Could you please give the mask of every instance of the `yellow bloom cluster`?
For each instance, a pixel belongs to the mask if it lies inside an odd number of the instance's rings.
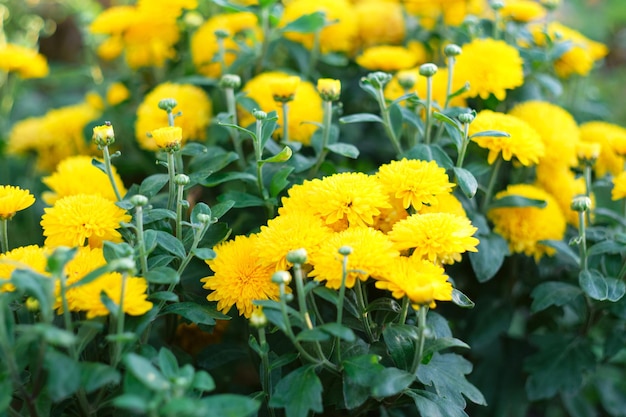
[[[35,50],[23,46],[10,43],[0,44],[0,70],[11,73],[15,73],[22,78],[38,78],[45,77],[49,71],[48,64],[46,58]]]
[[[19,187],[8,185],[0,185],[0,220],[6,220],[12,218],[17,212],[25,209],[31,206],[35,201],[34,197],[28,190],[24,190]]]

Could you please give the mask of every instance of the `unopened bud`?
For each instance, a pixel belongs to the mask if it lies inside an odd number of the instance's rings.
[[[431,63],[427,63],[422,65],[421,65],[419,69],[419,74],[426,77],[430,77],[434,76],[437,72],[438,68],[435,64]]]
[[[130,199],[131,204],[136,207],[139,206],[141,207],[147,205],[149,201],[147,197],[143,195],[137,194],[138,195],[133,195]]]
[[[158,104],[159,109],[164,110],[169,113],[173,112],[173,110],[177,105],[177,101],[173,98],[166,98],[159,101]]]
[[[249,319],[251,325],[254,327],[258,328],[263,327],[267,325],[267,318],[263,312],[263,309],[260,307],[256,307],[253,311]]]
[[[505,4],[504,5],[504,1],[500,0],[490,0],[489,3],[490,8],[495,11],[497,11],[503,8]]]
[[[261,110],[254,109],[252,113],[253,117],[257,120],[265,120],[267,117],[267,113]]]
[[[37,299],[32,297],[28,297],[25,302],[25,305],[28,310],[32,312],[36,312],[40,309],[40,305],[38,300]]]
[[[287,77],[275,79],[270,81],[269,85],[274,101],[284,103],[291,101],[295,98],[295,95],[301,80],[299,76],[287,76]]]
[[[273,283],[279,284],[283,284],[288,285],[291,281],[292,278],[290,273],[286,271],[280,270],[282,271],[277,271],[273,274],[271,279]]]
[[[199,213],[196,217],[198,221],[202,224],[206,224],[204,225],[211,223],[212,220],[211,215],[204,213]]]
[[[178,174],[174,177],[174,181],[176,185],[184,185],[182,186],[189,184],[190,180],[189,176],[188,176],[184,174]]]
[[[340,80],[327,78],[322,78],[317,80],[317,90],[322,100],[327,101],[335,101],[339,99],[341,91],[341,84]]]
[[[182,128],[177,126],[166,126],[168,127],[159,128],[152,131],[151,135],[154,140],[157,147],[166,151],[167,152],[175,152],[179,150],[181,146],[182,140]]]
[[[214,32],[215,36],[219,39],[224,39],[229,37],[230,35],[229,31],[224,29],[219,29]]]
[[[221,77],[219,84],[219,87],[224,88],[238,89],[241,85],[241,77],[235,74],[226,74]]]
[[[462,113],[457,116],[459,121],[464,124],[468,124],[472,123],[475,118],[476,115],[475,112],[469,112],[465,113]]]
[[[399,85],[405,90],[410,90],[414,87],[417,80],[417,73],[413,70],[402,70],[395,75]]]
[[[339,248],[338,252],[343,256],[347,256],[353,253],[353,248],[349,246],[343,246]]]
[[[444,53],[446,57],[454,57],[460,55],[462,51],[461,47],[455,44],[448,44],[444,49]]]
[[[307,259],[307,253],[306,249],[302,248],[294,250],[293,250],[287,253],[286,259],[289,263],[296,264],[302,264],[306,263]]]
[[[106,121],[104,125],[97,126],[93,128],[93,139],[96,144],[99,148],[113,144],[115,141],[114,130],[110,121]]]
[[[132,257],[123,257],[125,258],[120,258],[112,260],[108,263],[113,270],[120,272],[124,272],[129,275],[133,275],[137,272],[136,267],[136,263]]]
[[[588,197],[583,195],[579,195],[574,197],[571,203],[571,209],[578,212],[584,212],[588,210],[592,207],[592,203],[591,198]]]
[[[369,83],[374,87],[378,89],[378,88],[382,88],[390,81],[392,77],[390,74],[380,71],[375,71],[377,72],[369,73],[362,81]]]

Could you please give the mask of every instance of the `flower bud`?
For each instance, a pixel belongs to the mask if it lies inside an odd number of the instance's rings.
[[[131,204],[136,207],[139,206],[141,207],[147,205],[149,200],[146,196],[139,194],[135,195],[133,195],[130,199]]]
[[[588,197],[583,195],[578,195],[573,198],[571,204],[571,209],[578,212],[584,212],[588,210],[592,207],[592,203],[591,198]]]
[[[505,4],[504,5],[504,1],[500,0],[490,0],[489,3],[490,8],[495,11],[497,11],[503,8]]]
[[[96,144],[99,148],[113,144],[115,142],[114,131],[110,121],[106,121],[104,125],[97,126],[93,128],[93,139]]]
[[[457,116],[459,121],[464,124],[468,124],[472,123],[476,116],[475,112],[465,112],[467,113],[462,113]]]
[[[588,142],[579,142],[576,146],[576,151],[579,162],[583,165],[593,165],[600,155],[602,147],[600,143]]]
[[[28,297],[25,301],[25,305],[28,310],[32,312],[34,312],[39,311],[40,307],[39,301],[36,298],[32,297]]]
[[[176,185],[181,185],[183,186],[189,184],[190,180],[189,176],[188,176],[184,174],[178,174],[174,177],[174,181]]]
[[[460,55],[462,51],[461,47],[455,44],[448,44],[444,49],[444,53],[446,57],[454,57]]]
[[[283,284],[288,285],[290,282],[292,278],[290,273],[286,271],[277,271],[273,274],[271,279],[273,283],[279,284]]]
[[[274,101],[284,103],[294,100],[296,92],[301,80],[299,76],[288,76],[286,77],[270,81],[269,85]]]
[[[438,69],[437,65],[436,65],[432,63],[427,63],[422,65],[421,65],[419,69],[419,75],[427,77],[431,77],[435,75]]]
[[[265,120],[267,117],[267,113],[261,110],[254,109],[252,113],[253,117],[255,117],[256,120]]]
[[[205,213],[201,213],[196,216],[196,217],[199,222],[206,225],[207,224],[211,223],[212,220],[211,215]]]
[[[187,11],[184,15],[184,22],[187,26],[192,27],[194,28],[199,27],[203,24],[204,20],[203,16],[199,13],[195,11]]]
[[[263,327],[267,325],[267,318],[263,312],[263,311],[262,307],[256,307],[253,311],[249,319],[251,325],[254,327],[258,328]]]
[[[341,91],[341,84],[340,80],[327,78],[320,78],[317,82],[317,90],[321,97],[325,101],[335,101],[339,99]]]
[[[222,88],[227,88],[236,89],[240,87],[241,85],[241,79],[238,75],[234,74],[224,74],[221,78],[219,82],[219,87]]]
[[[347,256],[351,254],[352,254],[353,250],[352,247],[348,246],[343,246],[339,248],[338,252],[343,256]]]
[[[109,261],[109,266],[114,270],[120,272],[124,272],[129,275],[133,275],[137,272],[135,260],[131,257],[123,257],[125,258],[120,258]]]
[[[229,37],[230,35],[229,31],[225,29],[219,29],[214,32],[215,36],[219,39],[225,39]]]
[[[380,71],[369,73],[362,81],[369,83],[374,87],[378,89],[378,88],[382,88],[391,80],[392,76],[390,74]]]
[[[182,140],[182,128],[180,127],[169,126],[167,127],[159,128],[152,131],[151,135],[155,142],[158,148],[162,149],[168,152],[175,152],[179,150],[181,146]]]
[[[551,11],[555,10],[560,4],[560,0],[541,0],[541,2],[540,2],[542,5],[546,10]]]
[[[399,84],[404,90],[412,90],[415,85],[417,78],[415,71],[409,70],[403,70],[396,73],[396,77]]]
[[[289,263],[296,264],[302,264],[306,263],[307,259],[307,253],[306,249],[302,248],[294,250],[293,250],[287,253],[286,259]]]
[[[173,98],[166,98],[159,101],[158,104],[159,109],[164,110],[169,113],[173,112],[173,110],[177,105],[177,101]]]

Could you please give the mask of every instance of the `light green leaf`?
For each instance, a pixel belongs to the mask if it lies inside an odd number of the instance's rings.
[[[455,175],[457,183],[465,195],[470,199],[474,197],[478,188],[478,183],[476,179],[472,173],[466,169],[458,167],[453,167],[453,171]]]
[[[368,113],[361,113],[357,114],[353,114],[348,116],[341,117],[339,120],[340,123],[345,124],[354,123],[367,122],[371,122],[384,123],[383,119],[377,115]]]
[[[582,270],[579,274],[579,284],[581,289],[591,298],[600,301],[608,299],[608,284],[604,276],[598,270]]]
[[[307,417],[310,411],[318,413],[323,412],[322,393],[323,389],[321,381],[315,372],[315,367],[311,365],[299,367],[287,375],[279,381],[275,388],[269,406],[279,408],[284,408],[287,417]]]
[[[349,158],[354,159],[358,158],[359,154],[359,150],[353,145],[345,143],[333,143],[335,144],[330,144],[326,147],[330,152],[344,156]]]
[[[553,305],[559,306],[563,306],[582,294],[582,292],[579,287],[567,283],[555,281],[548,281],[537,285],[533,290],[531,294],[533,301],[531,305],[531,312],[535,313],[545,309]]]

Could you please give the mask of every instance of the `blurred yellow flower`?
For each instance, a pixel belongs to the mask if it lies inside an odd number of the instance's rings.
[[[425,77],[419,75],[419,68],[413,68],[397,72],[391,80],[384,88],[385,98],[389,100],[394,100],[409,92],[415,92],[419,98],[425,99],[427,94],[427,82]],[[448,78],[448,69],[444,67],[438,69],[436,73],[431,77],[432,83],[432,99],[442,107],[446,103]],[[458,95],[450,100],[449,105],[462,107],[466,106],[465,95]],[[455,92],[461,88],[466,83],[461,81],[458,77],[454,77],[451,92]],[[401,79],[415,80],[413,87],[406,92],[400,82]]]
[[[478,38],[462,46],[462,53],[456,57],[455,73],[453,77],[462,83],[469,82],[470,88],[467,94],[468,98],[479,96],[483,99],[487,99],[492,93],[499,100],[504,100],[506,96],[506,91],[521,86],[524,80],[523,69],[523,61],[516,48],[502,41],[489,38]]]
[[[328,288],[337,289],[341,287],[343,258],[338,252],[341,247],[350,247],[352,251],[348,258],[347,265],[346,288],[353,288],[357,280],[366,281],[369,277],[378,278],[385,278],[389,275],[391,266],[399,258],[399,253],[393,248],[393,244],[386,235],[379,231],[368,227],[351,227],[343,231],[336,233],[323,242],[318,251],[310,257],[310,262],[314,267],[309,275],[317,281],[325,281]]]
[[[114,202],[99,195],[78,194],[64,197],[56,201],[53,206],[45,209],[40,223],[43,228],[43,234],[46,238],[45,245],[53,247],[60,246],[66,246],[75,247],[87,244],[91,247],[102,247],[103,241],[122,242],[121,234],[117,231],[121,226],[120,222],[130,222],[131,216],[124,210],[116,206]]]
[[[322,100],[327,101],[335,101],[340,98],[341,90],[341,81],[336,79],[324,78],[318,79],[316,88]]]
[[[369,47],[363,51],[363,53],[356,58],[356,62],[362,67],[374,71],[395,72],[399,70],[407,69],[424,62],[424,57],[416,55],[413,51],[401,46],[385,45],[378,45]]]
[[[473,226],[468,218],[449,213],[426,213],[424,214],[414,214],[403,220],[398,221],[388,234],[397,249],[402,251],[412,249],[411,256],[420,259],[427,259],[431,262],[450,264],[461,261],[461,254],[467,251],[477,252],[476,247],[480,241],[472,235],[478,230]]]
[[[622,199],[626,197],[626,171],[623,171],[612,179],[613,189],[612,187],[611,194],[612,200],[618,200]]]
[[[485,0],[401,0],[406,9],[409,13],[418,17],[420,25],[428,29],[433,29],[440,20],[443,24],[451,26],[456,26],[460,25],[468,14],[480,15],[485,8],[486,4]]]
[[[383,1],[366,1],[355,4],[354,9],[357,17],[358,25],[358,43],[361,48],[366,48],[376,45],[400,45],[404,40],[406,29],[405,19],[403,13],[403,8],[401,4],[397,2]]]
[[[38,78],[45,77],[49,71],[48,64],[46,58],[35,50],[20,45],[9,43],[0,44],[0,70],[11,73],[15,73],[22,78]]]
[[[311,137],[318,128],[312,123],[321,123],[323,118],[322,101],[313,84],[305,80],[301,80],[298,87],[298,91],[293,101],[289,102],[288,124],[289,140],[302,143],[306,145],[310,144]],[[280,72],[264,72],[254,77],[246,83],[243,89],[247,96],[256,102],[258,109],[268,113],[274,110],[277,111],[279,123],[283,120],[283,111],[282,106],[275,102],[270,85],[275,82],[285,79],[291,75]],[[238,111],[240,124],[245,127],[255,122],[255,118],[247,111],[240,107]],[[274,134],[274,138],[279,138],[283,129],[277,129]]]
[[[567,166],[563,164],[540,163],[535,169],[537,185],[552,195],[556,200],[567,221],[567,223],[578,227],[579,221],[578,212],[571,210],[571,204],[572,200],[575,196],[585,194],[586,188],[584,178],[581,176],[577,177],[575,173]]]
[[[183,113],[175,119],[175,125],[182,128],[182,140],[180,144],[184,145],[188,140],[204,140],[206,136],[206,131],[212,116],[212,103],[209,96],[199,87],[189,84],[178,84],[167,82],[159,85],[146,95],[137,110],[137,118],[135,124],[136,139],[141,147],[147,150],[156,151],[158,147],[153,138],[148,137],[147,133],[168,125],[168,117],[166,112],[157,106],[162,99],[171,98],[176,99],[177,105],[174,109],[174,113],[179,112]]]
[[[400,300],[407,296],[415,309],[425,306],[432,308],[436,308],[436,301],[448,301],[452,300],[452,292],[453,288],[443,268],[429,261],[413,257],[399,257],[393,264],[391,268],[391,272],[386,280],[377,280],[375,284],[377,288],[390,291],[393,297]]]
[[[450,182],[445,169],[437,165],[436,161],[424,161],[420,160],[403,158],[401,161],[392,161],[379,167],[377,176],[385,189],[395,198],[400,200],[404,209],[412,208],[418,211],[425,205],[434,206],[438,204],[437,196],[450,193],[455,184]]]
[[[509,248],[512,253],[523,253],[534,258],[537,263],[545,255],[553,255],[556,250],[539,242],[546,240],[563,240],[566,228],[566,220],[560,207],[554,197],[544,190],[535,186],[526,184],[509,185],[507,189],[496,194],[495,201],[507,196],[520,196],[532,199],[546,201],[546,206],[542,208],[529,206],[521,207],[502,207],[489,210],[487,217],[494,223],[494,231],[504,237],[509,242]]]
[[[609,173],[615,176],[619,174],[623,171],[625,162],[624,155],[626,155],[626,129],[618,125],[612,123],[601,121],[590,121],[580,125],[580,137],[583,142],[590,143],[599,144],[601,148],[599,155],[594,165],[594,172],[599,178]]]
[[[514,116],[496,112],[489,110],[483,110],[477,114],[474,120],[469,127],[469,134],[472,135],[486,131],[501,131],[509,134],[511,136],[482,136],[471,138],[481,147],[489,150],[488,159],[488,164],[493,164],[499,155],[506,161],[510,161],[514,156],[522,165],[527,166],[537,164],[540,158],[544,156],[545,152],[545,148],[540,135],[533,127],[523,120]]]
[[[0,185],[0,220],[4,220],[11,219],[16,213],[18,211],[24,210],[34,204],[35,200],[34,196],[29,191],[16,186],[8,185]]]
[[[124,84],[120,82],[114,82],[108,87],[106,94],[106,100],[109,105],[114,106],[123,102],[130,97],[130,92]]]
[[[13,284],[3,283],[11,278],[12,272],[16,269],[29,269],[47,276],[46,268],[47,264],[47,257],[48,249],[35,245],[29,245],[16,248],[4,253],[0,253],[0,292],[6,292],[15,290]]]
[[[533,0],[507,0],[499,11],[500,14],[503,18],[525,23],[544,18],[547,12],[545,8],[539,3]]]
[[[207,301],[217,301],[217,310],[227,313],[233,305],[237,307],[239,314],[249,319],[254,309],[253,301],[270,299],[277,300],[279,296],[279,286],[270,280],[275,270],[273,265],[263,265],[257,251],[258,235],[252,235],[248,237],[241,235],[229,241],[224,242],[214,247],[216,258],[206,262],[213,271],[215,275],[202,278],[203,288],[212,291],[207,296]]]
[[[358,35],[358,19],[353,6],[346,0],[294,0],[286,4],[279,24],[281,28],[303,16],[317,12],[323,12],[328,25],[321,29],[319,39],[320,51],[325,54],[331,52],[341,52],[349,54],[355,49]],[[302,44],[309,50],[313,49],[315,35],[311,33],[303,33],[287,31],[283,35],[288,39]]]
[[[42,198],[47,205],[52,205],[59,199],[70,195],[83,194],[96,194],[114,202],[117,200],[114,190],[106,173],[92,164],[93,157],[82,155],[77,155],[65,159],[58,164],[56,170],[50,175],[43,177],[42,182],[51,189],[43,193]],[[115,167],[111,166],[113,177],[120,192],[123,196],[126,192],[125,187]]]

